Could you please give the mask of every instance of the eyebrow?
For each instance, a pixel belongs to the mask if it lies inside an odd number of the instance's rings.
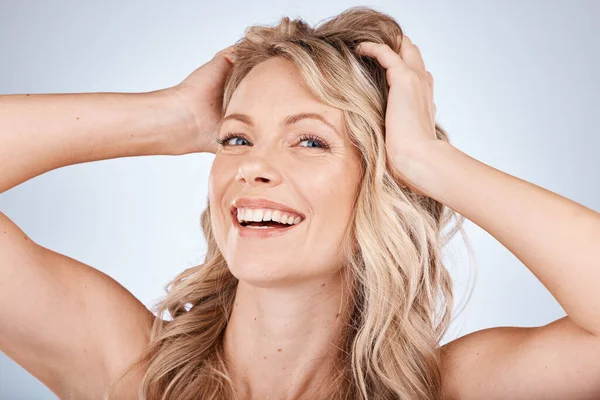
[[[337,135],[341,137],[341,135],[338,131],[334,125],[321,115],[317,113],[298,113],[287,116],[284,120],[282,126],[286,127],[296,123],[304,119],[314,119],[319,121],[325,124],[333,130]],[[219,124],[219,130],[224,122],[228,120],[236,120],[241,122],[253,128],[255,125],[252,119],[249,115],[238,113],[233,113],[224,117]]]

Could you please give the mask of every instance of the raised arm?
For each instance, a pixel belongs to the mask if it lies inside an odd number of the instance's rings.
[[[224,80],[231,66],[231,47],[220,51],[213,59],[196,70],[176,87],[146,93],[101,93],[0,95],[0,189],[1,193],[27,180],[50,170],[72,164],[129,156],[158,155],[176,155],[197,152],[216,152],[215,131],[221,113],[220,105]]]
[[[154,317],[131,293],[107,275],[78,261],[45,248],[35,243],[5,215],[0,213],[0,349],[62,398],[99,399],[110,381],[141,354],[147,342],[147,335]],[[0,193],[5,191],[31,178],[53,169],[72,164],[119,157],[161,154],[173,155],[215,150],[214,131],[219,119],[223,80],[231,66],[226,49],[195,71],[182,83],[171,88],[147,93],[111,93],[10,95],[0,96]],[[134,398],[134,381],[130,381],[132,387],[123,387],[118,393],[121,398]]]
[[[418,48],[404,35],[399,55],[386,44],[364,43],[361,52],[375,58],[386,70],[390,88],[386,118],[386,146],[393,170],[411,190],[436,200],[464,216],[492,235],[519,259],[544,285],[566,311],[567,316],[541,327],[495,327],[471,333],[444,345],[442,353],[443,399],[512,399],[600,399],[600,262],[600,213],[557,194],[491,167],[469,156],[447,142],[437,139],[435,125],[435,106],[433,102],[433,77],[426,69]]]
[[[193,119],[188,117],[189,111],[183,107],[177,107],[176,97],[168,89],[147,93],[93,93],[71,94],[24,94],[0,96],[0,184],[0,193],[27,180],[50,170],[68,165],[117,157],[182,153],[194,134]]]

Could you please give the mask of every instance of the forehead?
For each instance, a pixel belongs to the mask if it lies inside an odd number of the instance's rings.
[[[270,118],[274,121],[282,120],[289,115],[301,112],[306,113],[317,113],[323,116],[341,132],[343,124],[343,114],[341,110],[323,103],[311,92],[294,63],[280,57],[274,57],[259,64],[251,70],[234,91],[227,107],[226,114],[239,113],[247,114],[261,119]]]

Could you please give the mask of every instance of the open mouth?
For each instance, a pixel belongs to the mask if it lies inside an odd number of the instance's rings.
[[[263,221],[246,221],[244,220],[240,221],[237,216],[237,209],[234,207],[231,212],[231,216],[234,224],[241,232],[246,232],[250,234],[252,232],[273,232],[282,233],[287,231],[299,225],[303,222],[303,218],[298,222],[294,224],[285,223],[271,220]]]
[[[260,229],[281,229],[293,226],[295,226],[296,225],[292,225],[284,224],[279,222],[271,221],[267,221],[253,222],[241,221],[243,222],[239,222],[242,227],[246,227]]]

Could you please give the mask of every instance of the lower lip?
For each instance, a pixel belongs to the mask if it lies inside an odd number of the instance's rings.
[[[238,233],[240,237],[251,238],[267,238],[282,235],[293,229],[302,223],[304,221],[301,221],[297,224],[284,228],[253,228],[242,226],[237,219],[237,216],[232,214],[232,218],[234,227]]]

